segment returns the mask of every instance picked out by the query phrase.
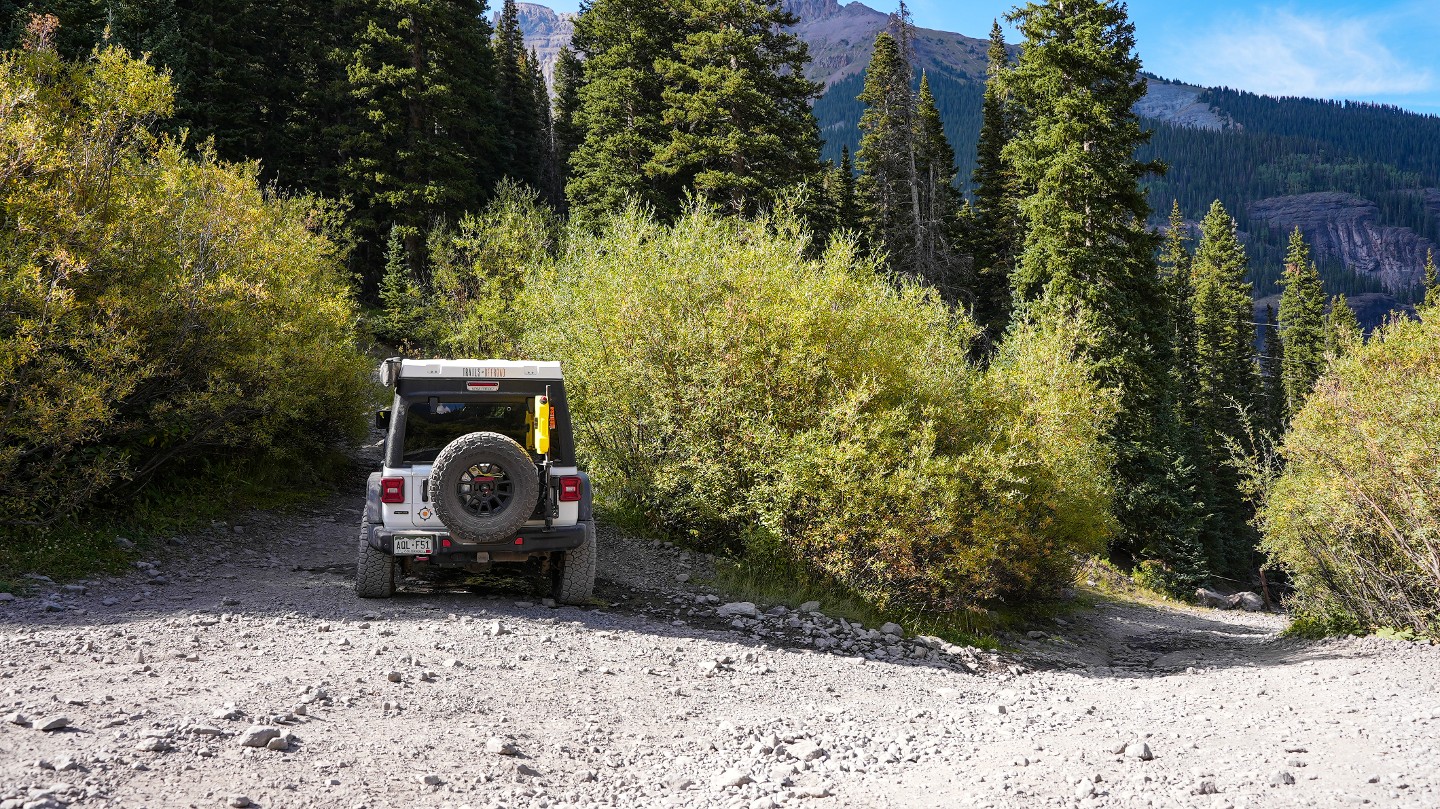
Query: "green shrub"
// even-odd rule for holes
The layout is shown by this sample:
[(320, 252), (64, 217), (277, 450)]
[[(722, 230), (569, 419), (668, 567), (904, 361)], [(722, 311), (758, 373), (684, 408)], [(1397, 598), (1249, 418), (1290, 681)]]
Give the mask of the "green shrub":
[(813, 261), (801, 228), (788, 218), (742, 223), (697, 210), (667, 228), (634, 211), (614, 219), (603, 236), (573, 230), (560, 257), (534, 273), (516, 311), (526, 319), (522, 346), (530, 356), (563, 358), (580, 442), (603, 495), (656, 528), (704, 547), (726, 546), (807, 570), (884, 608), (938, 611), (1068, 584), (1077, 554), (1097, 551), (1112, 528), (1106, 458), (1099, 439), (1114, 406), (1075, 357), (1076, 335), (1066, 328), (1019, 327), (987, 371), (966, 361), (975, 326), (923, 288), (884, 276), (878, 263), (840, 240)]
[(422, 337), (438, 350), (458, 356), (506, 356), (513, 353), (524, 321), (515, 307), (529, 271), (551, 257), (561, 238), (560, 219), (541, 201), (536, 190), (506, 180), (497, 189), (495, 198), (480, 214), (466, 214), (454, 229), (438, 228), (430, 238), (432, 306)]
[(193, 158), (182, 145), (150, 134), (150, 125), (171, 111), (171, 84), (147, 64), (112, 47), (80, 63), (66, 63), (49, 51), (17, 51), (0, 56), (0, 481), (0, 511), (7, 520), (52, 525), (110, 496), (134, 490), (158, 476), (199, 472), (216, 462), (289, 456), (299, 461), (363, 430), (364, 406), (369, 396), (368, 364), (354, 342), (356, 313), (334, 244), (320, 232), (334, 212), (312, 200), (277, 197), (260, 190), (256, 166), (220, 164), (205, 150)]
[(1295, 418), (1281, 448), (1284, 470), (1266, 488), (1259, 516), (1265, 550), (1292, 573), (1301, 598), (1300, 608), (1314, 626), (1343, 628), (1388, 626), (1434, 636), (1440, 629), (1440, 311), (1433, 307), (1420, 310), (1424, 321), (1398, 320), (1383, 327), (1366, 344), (1353, 346), (1343, 357), (1333, 358), (1311, 397)]

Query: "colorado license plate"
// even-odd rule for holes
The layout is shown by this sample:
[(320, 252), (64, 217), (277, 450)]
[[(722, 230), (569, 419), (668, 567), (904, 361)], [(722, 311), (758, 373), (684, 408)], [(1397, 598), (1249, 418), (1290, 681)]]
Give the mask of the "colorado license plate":
[(404, 536), (393, 538), (393, 554), (398, 555), (428, 555), (434, 553), (434, 536)]

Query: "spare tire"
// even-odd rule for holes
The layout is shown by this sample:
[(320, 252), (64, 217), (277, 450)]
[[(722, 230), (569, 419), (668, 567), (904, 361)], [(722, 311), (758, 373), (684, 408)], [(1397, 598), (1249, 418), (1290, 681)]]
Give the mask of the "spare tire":
[(539, 471), (527, 451), (511, 438), (495, 432), (478, 432), (461, 436), (442, 449), (433, 462), (429, 490), (436, 515), (456, 539), (467, 542), (496, 542), (510, 539), (534, 512), (539, 495)]

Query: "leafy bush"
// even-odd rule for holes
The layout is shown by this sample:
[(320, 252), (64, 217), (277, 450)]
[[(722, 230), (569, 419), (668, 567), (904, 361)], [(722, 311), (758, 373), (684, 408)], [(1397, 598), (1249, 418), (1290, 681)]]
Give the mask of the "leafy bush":
[(702, 209), (666, 228), (634, 210), (613, 220), (603, 236), (573, 230), (559, 259), (534, 273), (516, 310), (524, 321), (522, 344), (531, 356), (564, 358), (581, 447), (606, 497), (657, 528), (707, 547), (728, 545), (841, 585), (882, 607), (936, 611), (1067, 584), (1077, 554), (1098, 551), (1111, 529), (1106, 457), (1099, 440), (1114, 405), (1074, 357), (1075, 335), (1066, 327), (1020, 327), (986, 371), (966, 361), (975, 326), (923, 288), (883, 276), (879, 263), (840, 240), (813, 261), (802, 229), (786, 216), (755, 222), (722, 219)]
[(431, 294), (428, 320), (420, 336), (421, 341), (459, 356), (505, 356), (515, 351), (515, 340), (524, 323), (515, 306), (529, 271), (551, 257), (561, 238), (561, 220), (539, 200), (538, 191), (506, 180), (497, 189), (495, 198), (480, 214), (466, 214), (454, 229), (440, 228), (430, 236)]
[(261, 192), (256, 166), (219, 164), (205, 149), (193, 159), (180, 144), (151, 134), (150, 124), (170, 113), (173, 93), (167, 77), (112, 47), (81, 63), (66, 63), (49, 50), (16, 51), (0, 56), (0, 481), (0, 511), (6, 519), (50, 525), (120, 491), (132, 491), (157, 476), (199, 471), (218, 461), (283, 456), (302, 458), (362, 429), (369, 369), (354, 340), (355, 311), (334, 245), (321, 232), (335, 213), (312, 200), (284, 198)]
[(1440, 403), (1440, 309), (1428, 306), (1420, 311), (1424, 321), (1398, 320), (1377, 331), (1368, 343), (1353, 346), (1343, 357), (1331, 358), (1329, 368), (1295, 419), (1281, 449), (1284, 469), (1268, 486), (1259, 516), (1265, 550), (1293, 574), (1309, 624), (1341, 628), (1388, 626), (1433, 635), (1440, 633)]

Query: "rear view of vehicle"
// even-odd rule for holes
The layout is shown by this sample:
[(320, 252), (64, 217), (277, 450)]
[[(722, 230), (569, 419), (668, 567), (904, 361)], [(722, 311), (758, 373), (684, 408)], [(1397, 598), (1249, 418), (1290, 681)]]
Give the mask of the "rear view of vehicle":
[(370, 476), (359, 539), (356, 585), (360, 597), (383, 598), (394, 594), (398, 575), (431, 568), (458, 568), (478, 573), (498, 564), (537, 562), (550, 579), (554, 598), (566, 603), (584, 603), (593, 594), (596, 560), (590, 481), (576, 466), (573, 436), (560, 363), (492, 360), (390, 360), (382, 366), (382, 380), (395, 391), (391, 408), (377, 414), (377, 425), (386, 430), (383, 468)]

